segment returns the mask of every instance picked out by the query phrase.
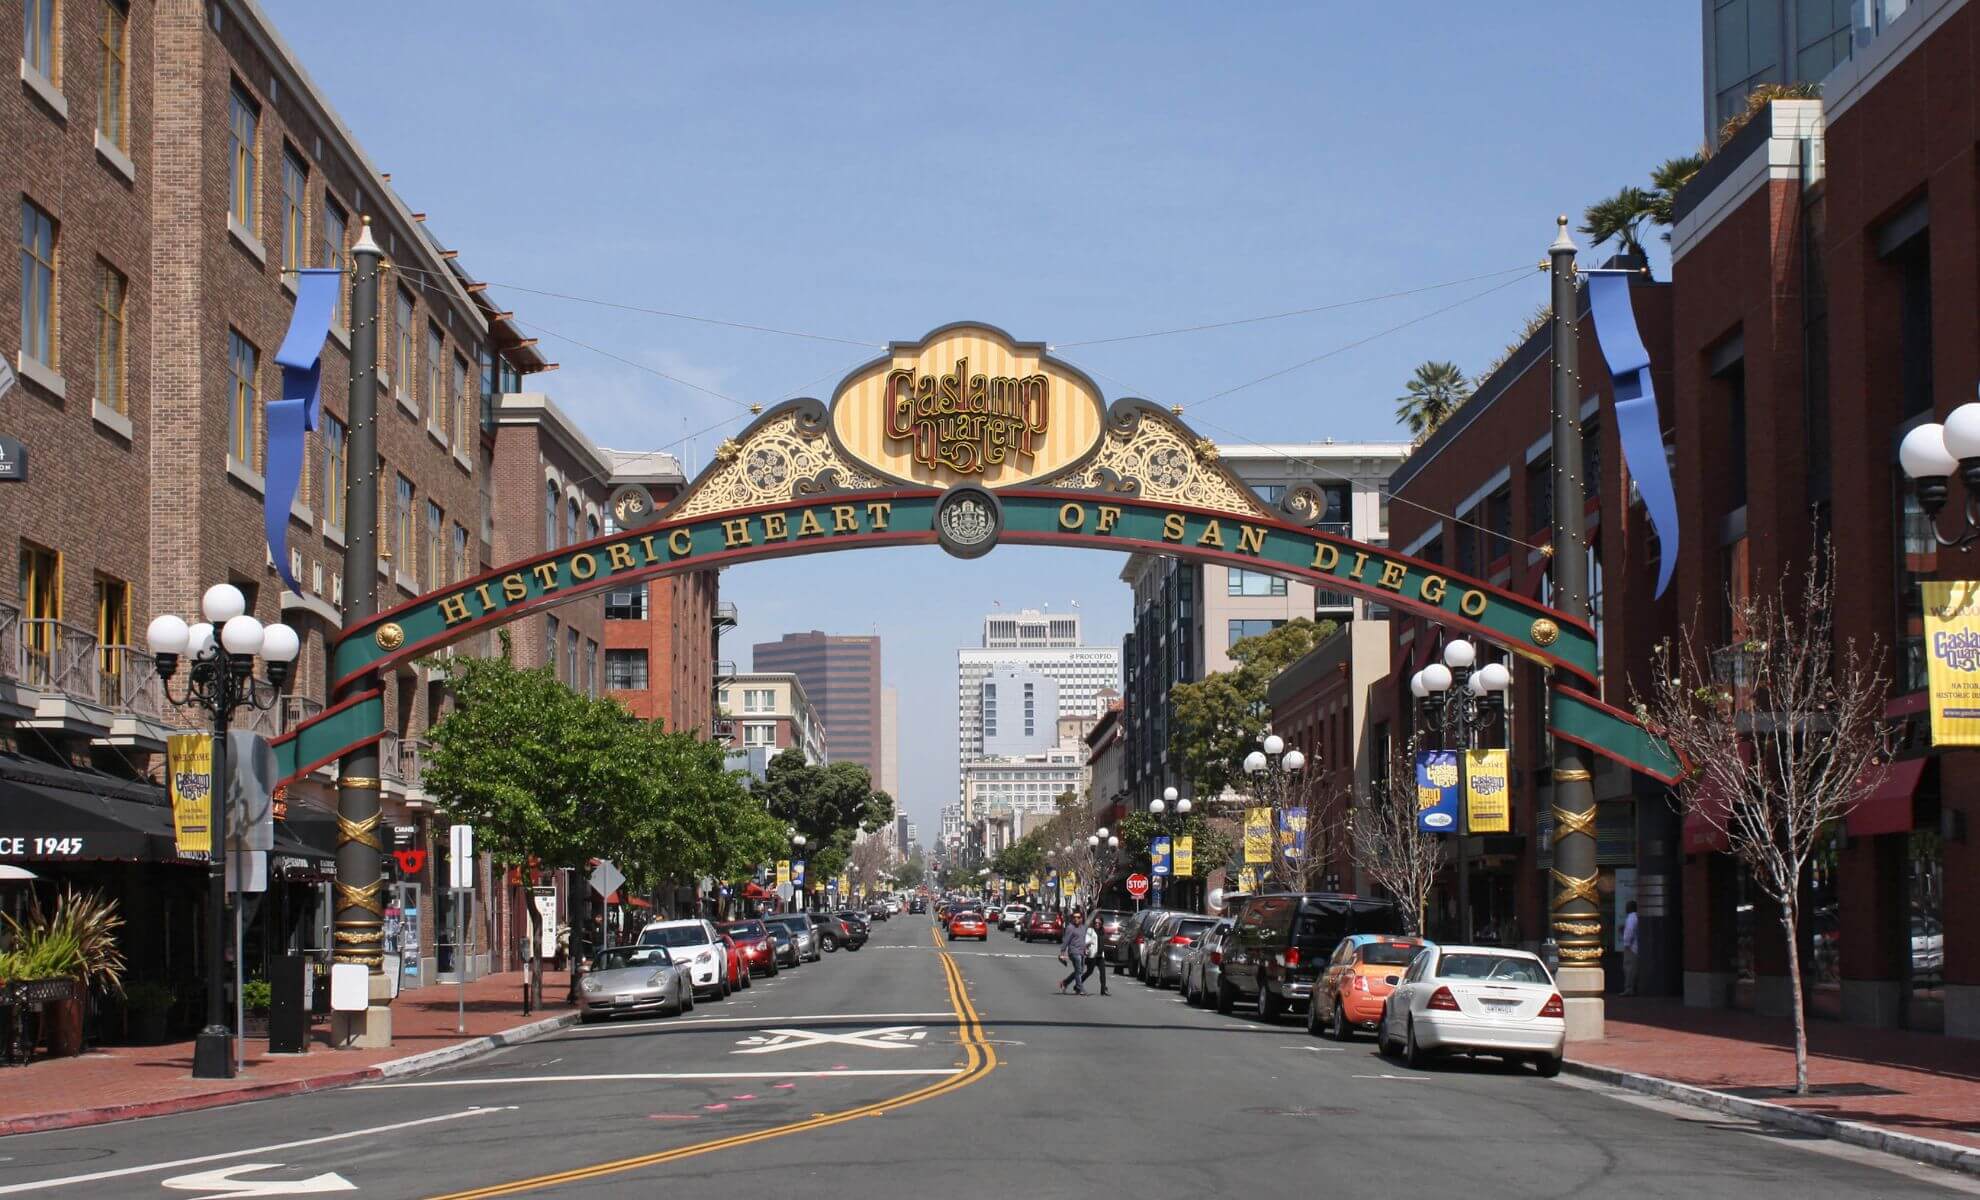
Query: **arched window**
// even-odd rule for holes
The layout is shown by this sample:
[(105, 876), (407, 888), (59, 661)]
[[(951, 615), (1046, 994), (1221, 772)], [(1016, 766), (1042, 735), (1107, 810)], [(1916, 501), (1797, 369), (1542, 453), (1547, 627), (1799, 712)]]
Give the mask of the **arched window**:
[(586, 516), (587, 540), (596, 540), (601, 534), (600, 522), (596, 514)]
[(559, 520), (559, 492), (555, 483), (546, 481), (545, 522), (544, 528), (545, 550), (554, 550), (558, 544), (557, 540)]
[(574, 496), (569, 500), (566, 518), (566, 545), (576, 544), (579, 540), (580, 518), (581, 511), (578, 499)]

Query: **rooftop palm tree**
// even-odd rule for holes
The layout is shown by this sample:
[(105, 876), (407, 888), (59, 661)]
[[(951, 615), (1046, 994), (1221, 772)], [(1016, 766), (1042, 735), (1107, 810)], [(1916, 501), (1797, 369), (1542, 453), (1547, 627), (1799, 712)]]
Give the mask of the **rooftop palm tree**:
[(1643, 249), (1637, 231), (1646, 220), (1652, 219), (1656, 196), (1636, 186), (1624, 186), (1616, 194), (1586, 207), (1579, 231), (1592, 239), (1592, 244), (1598, 246), (1613, 239), (1618, 241), (1620, 251), (1625, 254), (1640, 254)]
[(1446, 361), (1426, 361), (1418, 366), (1406, 387), (1406, 394), (1396, 399), (1398, 417), (1409, 429), (1415, 439), (1421, 440), (1452, 415), (1470, 397), (1471, 387), (1463, 372), (1456, 364)]
[(1676, 193), (1702, 168), (1706, 161), (1704, 154), (1692, 154), (1665, 160), (1650, 173), (1653, 186), (1648, 212), (1649, 217), (1654, 223), (1668, 227), (1674, 224), (1673, 203)]

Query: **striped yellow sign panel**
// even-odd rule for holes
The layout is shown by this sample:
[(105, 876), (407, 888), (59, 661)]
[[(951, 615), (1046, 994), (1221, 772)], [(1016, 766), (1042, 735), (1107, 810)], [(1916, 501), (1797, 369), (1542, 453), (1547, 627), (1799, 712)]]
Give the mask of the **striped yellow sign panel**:
[(1965, 581), (1930, 581), (1922, 583), (1931, 733), (1934, 745), (1980, 746), (1980, 583)]

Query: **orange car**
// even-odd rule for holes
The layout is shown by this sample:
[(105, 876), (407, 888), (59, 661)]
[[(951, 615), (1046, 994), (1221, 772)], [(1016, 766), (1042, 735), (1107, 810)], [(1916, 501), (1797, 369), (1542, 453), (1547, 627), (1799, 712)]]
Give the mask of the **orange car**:
[(987, 941), (988, 926), (982, 913), (972, 910), (965, 910), (954, 913), (948, 920), (947, 933), (950, 939), (974, 938), (980, 941)]
[(1380, 1022), (1385, 1001), (1414, 956), (1433, 944), (1421, 938), (1357, 933), (1342, 940), (1316, 981), (1308, 1011), (1308, 1032), (1318, 1037), (1323, 1030), (1337, 1040), (1348, 1040), (1356, 1028), (1375, 1028)]

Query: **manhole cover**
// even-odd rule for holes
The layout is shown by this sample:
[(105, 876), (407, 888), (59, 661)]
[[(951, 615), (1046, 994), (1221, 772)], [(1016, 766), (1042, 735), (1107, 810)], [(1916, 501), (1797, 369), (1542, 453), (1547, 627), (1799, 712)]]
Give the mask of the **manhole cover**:
[(1321, 1106), (1284, 1108), (1270, 1107), (1256, 1107), (1248, 1108), (1243, 1111), (1257, 1115), (1302, 1118), (1316, 1118), (1355, 1115), (1359, 1113), (1358, 1109), (1347, 1107)]

